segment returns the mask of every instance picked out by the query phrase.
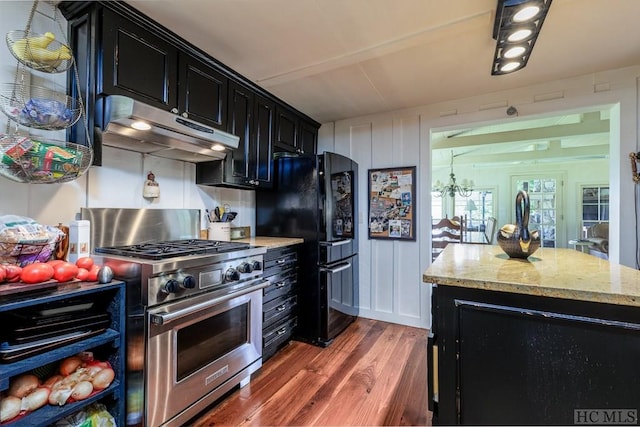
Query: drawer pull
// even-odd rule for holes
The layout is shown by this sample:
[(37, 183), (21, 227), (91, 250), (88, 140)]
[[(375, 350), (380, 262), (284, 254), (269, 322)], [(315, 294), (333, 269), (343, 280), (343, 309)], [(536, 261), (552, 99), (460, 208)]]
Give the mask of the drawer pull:
[(275, 309), (280, 312), (286, 310), (287, 307), (286, 304), (284, 304), (280, 306)]
[(278, 335), (282, 335), (286, 333), (287, 331), (286, 327), (283, 327), (283, 328), (277, 331), (276, 334)]
[(277, 282), (275, 285), (276, 288), (281, 288), (285, 286), (286, 285), (286, 281), (279, 281), (281, 282)]
[(275, 263), (280, 265), (285, 263), (286, 261), (286, 259), (279, 259), (276, 261), (277, 262)]

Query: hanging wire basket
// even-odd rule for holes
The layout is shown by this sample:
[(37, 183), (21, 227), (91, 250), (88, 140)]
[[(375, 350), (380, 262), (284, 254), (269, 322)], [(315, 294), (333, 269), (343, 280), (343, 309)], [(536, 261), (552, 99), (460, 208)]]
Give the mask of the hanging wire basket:
[(61, 183), (74, 180), (86, 172), (91, 165), (94, 153), (90, 147), (69, 142), (53, 140), (35, 136), (12, 134), (0, 134), (0, 175), (16, 182), (25, 183)]
[(48, 88), (21, 84), (4, 83), (0, 85), (0, 106), (7, 117), (21, 125), (36, 129), (53, 130), (59, 130), (67, 128), (75, 124), (80, 117), (82, 112), (79, 101), (65, 94)]
[(55, 39), (55, 35), (50, 32), (43, 34), (36, 34), (23, 30), (14, 30), (7, 33), (6, 40), (9, 50), (16, 59), (21, 63), (35, 70), (48, 73), (58, 73), (63, 72), (69, 69), (73, 63), (73, 56), (69, 47), (65, 44)]

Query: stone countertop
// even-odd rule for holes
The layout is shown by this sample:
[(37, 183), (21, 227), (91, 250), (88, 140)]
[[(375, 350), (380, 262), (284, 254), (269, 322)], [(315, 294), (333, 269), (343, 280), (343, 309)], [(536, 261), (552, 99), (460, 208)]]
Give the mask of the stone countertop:
[(233, 240), (236, 242), (241, 242), (250, 244), (252, 246), (259, 246), (266, 247), (270, 249), (293, 245), (302, 243), (305, 241), (301, 238), (276, 237), (262, 236), (254, 236), (256, 237), (244, 238), (246, 239)]
[(571, 249), (541, 248), (526, 260), (509, 258), (497, 245), (453, 244), (447, 246), (432, 265), (423, 274), (423, 282), (452, 286), (481, 289), (532, 295), (640, 307), (640, 271)]

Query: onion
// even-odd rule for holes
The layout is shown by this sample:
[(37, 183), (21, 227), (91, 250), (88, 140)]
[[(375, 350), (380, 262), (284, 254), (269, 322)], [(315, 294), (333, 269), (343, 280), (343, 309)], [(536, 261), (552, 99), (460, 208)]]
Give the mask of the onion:
[(72, 389), (69, 387), (59, 388), (54, 388), (49, 395), (48, 402), (52, 405), (56, 405), (61, 406), (65, 404), (72, 393)]
[(115, 374), (114, 370), (110, 368), (104, 368), (94, 375), (91, 380), (93, 387), (97, 390), (101, 390), (107, 388), (112, 382), (114, 380)]
[(0, 422), (4, 422), (12, 419), (16, 417), (20, 413), (21, 409), (21, 399), (14, 396), (7, 396), (0, 401)]
[(53, 375), (53, 376), (47, 379), (42, 385), (42, 386), (52, 388), (57, 382), (61, 381), (64, 377), (61, 375)]
[(77, 368), (81, 366), (82, 361), (79, 357), (75, 356), (71, 356), (61, 361), (60, 366), (60, 373), (65, 376), (66, 376), (74, 372)]
[(32, 374), (23, 374), (16, 377), (11, 381), (8, 393), (10, 395), (21, 399), (22, 398), (34, 390), (39, 386), (39, 381), (38, 377)]
[(50, 390), (45, 387), (41, 387), (36, 389), (22, 399), (21, 406), (22, 409), (28, 411), (33, 411), (45, 405), (48, 401)]
[(71, 397), (75, 400), (82, 400), (88, 397), (93, 391), (93, 386), (91, 382), (87, 381), (79, 381), (75, 386), (72, 391)]

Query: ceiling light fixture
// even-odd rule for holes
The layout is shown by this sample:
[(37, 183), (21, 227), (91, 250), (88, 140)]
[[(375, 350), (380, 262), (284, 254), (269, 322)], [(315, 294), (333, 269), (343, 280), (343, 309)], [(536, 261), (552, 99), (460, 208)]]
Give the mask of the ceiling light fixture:
[(433, 186), (432, 191), (439, 197), (443, 197), (447, 195), (454, 198), (457, 192), (462, 197), (469, 197), (472, 193), (474, 184), (473, 180), (468, 181), (467, 179), (463, 179), (461, 184), (457, 184), (456, 178), (453, 169), (453, 165), (454, 155), (452, 150), (451, 152), (449, 182), (445, 183), (437, 180)]
[(552, 0), (498, 0), (493, 32), (493, 37), (496, 41), (496, 45), (491, 74), (496, 75), (501, 75), (513, 72), (523, 68), (527, 63), (549, 8)]

